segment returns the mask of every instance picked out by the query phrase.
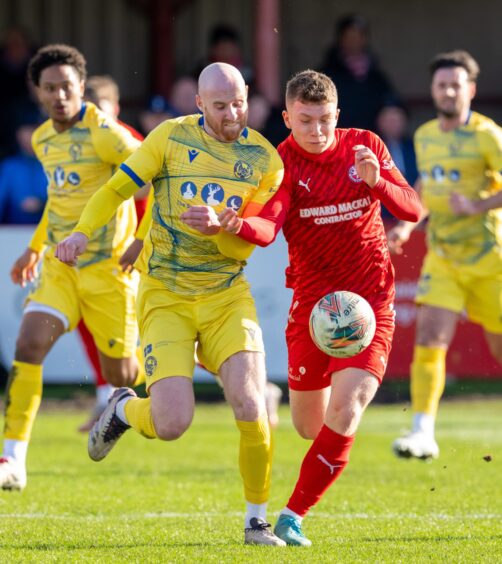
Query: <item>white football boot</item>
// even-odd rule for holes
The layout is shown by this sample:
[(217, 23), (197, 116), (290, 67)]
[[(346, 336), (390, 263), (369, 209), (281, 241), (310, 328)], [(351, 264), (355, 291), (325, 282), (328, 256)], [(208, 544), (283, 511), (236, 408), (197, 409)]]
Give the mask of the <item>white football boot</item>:
[(276, 546), (286, 546), (286, 542), (276, 536), (272, 530), (271, 525), (261, 518), (251, 518), (249, 528), (245, 528), (245, 544)]
[(439, 447), (433, 436), (430, 435), (423, 432), (412, 432), (407, 435), (399, 438), (395, 440), (392, 446), (393, 451), (398, 457), (405, 458), (416, 458), (424, 460), (435, 459), (439, 458)]
[(0, 487), (4, 490), (16, 490), (21, 491), (26, 487), (27, 479), (26, 471), (25, 467), (14, 459), (9, 457), (0, 457)]
[(123, 387), (115, 390), (111, 397), (107, 406), (89, 433), (88, 442), (88, 453), (91, 459), (95, 461), (99, 461), (106, 457), (119, 439), (131, 426), (120, 420), (116, 412), (117, 404), (122, 400), (128, 398), (137, 398), (136, 392), (129, 388)]

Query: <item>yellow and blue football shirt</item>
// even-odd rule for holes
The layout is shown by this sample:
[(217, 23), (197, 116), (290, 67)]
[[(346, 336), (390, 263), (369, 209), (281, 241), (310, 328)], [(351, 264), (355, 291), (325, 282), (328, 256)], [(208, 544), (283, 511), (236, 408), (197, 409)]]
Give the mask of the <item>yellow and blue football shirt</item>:
[(415, 145), (418, 167), (422, 183), (422, 198), (429, 211), (428, 236), (428, 247), (440, 256), (459, 264), (473, 264), (495, 247), (502, 249), (502, 209), (492, 209), (485, 213), (469, 216), (455, 214), (450, 208), (449, 199), (453, 192), (459, 193), (472, 200), (485, 199), (502, 188), (502, 130), (489, 118), (473, 112), (465, 125), (447, 132), (441, 130), (437, 119), (428, 122), (419, 128), (415, 135)]
[[(283, 178), (283, 164), (275, 148), (258, 132), (245, 128), (239, 139), (231, 143), (224, 143), (208, 135), (204, 129), (203, 119), (199, 114), (165, 121), (149, 134), (139, 149), (121, 165), (117, 173), (103, 189), (102, 194), (110, 190), (124, 198), (129, 198), (137, 188), (152, 180), (154, 194), (151, 228), (145, 240), (142, 253), (136, 264), (139, 270), (158, 280), (170, 291), (188, 295), (197, 295), (215, 292), (231, 285), (242, 273), (244, 262), (224, 255), (218, 250), (217, 237), (204, 235), (183, 223), (179, 216), (191, 206), (204, 205), (213, 207), (217, 213), (229, 206), (242, 216), (256, 215), (277, 190)], [(99, 222), (96, 218), (99, 213), (99, 200), (93, 200), (74, 230), (89, 234)]]
[[(52, 120), (48, 120), (33, 133), (32, 142), (36, 155), (42, 164), (48, 180), (48, 200), (45, 213), (47, 244), (52, 247), (69, 235), (77, 223), (84, 207), (92, 195), (109, 180), (117, 168), (140, 144), (127, 129), (121, 126), (112, 118), (90, 103), (86, 103), (82, 107), (78, 121), (71, 128), (59, 133), (53, 127)], [(93, 234), (86, 252), (79, 260), (79, 266), (85, 266), (113, 256), (120, 256), (133, 239), (136, 223), (133, 200), (123, 203), (108, 223)]]

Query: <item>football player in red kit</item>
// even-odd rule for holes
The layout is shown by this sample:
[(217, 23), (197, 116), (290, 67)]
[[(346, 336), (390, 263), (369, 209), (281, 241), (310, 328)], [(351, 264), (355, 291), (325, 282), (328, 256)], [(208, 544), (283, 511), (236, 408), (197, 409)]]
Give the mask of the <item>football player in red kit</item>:
[[(275, 534), (291, 545), (310, 545), (301, 528), (302, 519), (345, 468), (362, 414), (374, 396), (384, 375), (394, 330), (394, 272), (389, 255), (380, 210), (381, 203), (397, 217), (409, 221), (418, 221), (421, 211), (420, 199), (395, 166), (384, 143), (373, 132), (356, 129), (335, 129), (339, 113), (336, 87), (326, 75), (308, 69), (297, 74), (287, 83), (284, 121), (292, 133), (278, 148), (285, 165), (285, 176), (281, 188), (256, 217), (238, 218), (231, 208), (221, 212), (218, 219), (221, 227), (250, 243), (265, 246), (272, 242), (282, 226), (288, 244), (290, 265), (287, 270), (287, 284), (294, 292), (286, 334), (289, 359), (288, 379), (293, 422), (299, 434), (313, 442), (303, 461), (296, 486), (275, 527)], [(368, 300), (375, 313), (377, 324), (376, 334), (370, 346), (355, 357), (340, 359), (327, 356), (316, 347), (309, 334), (309, 317), (313, 306), (323, 295), (338, 290), (354, 291)]]

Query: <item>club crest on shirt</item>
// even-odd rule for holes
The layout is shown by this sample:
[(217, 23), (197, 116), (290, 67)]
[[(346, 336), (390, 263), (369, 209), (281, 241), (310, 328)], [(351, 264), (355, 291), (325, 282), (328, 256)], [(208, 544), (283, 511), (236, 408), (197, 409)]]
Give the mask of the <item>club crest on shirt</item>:
[(74, 186), (77, 186), (80, 182), (80, 176), (75, 172), (71, 172), (68, 176), (68, 182)]
[(233, 209), (234, 211), (238, 211), (242, 205), (243, 201), (241, 197), (235, 195), (227, 199), (226, 205), (227, 207)]
[(70, 146), (69, 151), (69, 153), (73, 161), (77, 161), (80, 157), (82, 153), (82, 147), (80, 143), (74, 143)]
[(197, 193), (197, 189), (196, 185), (192, 182), (191, 181), (187, 181), (182, 184), (180, 188), (180, 191), (183, 198), (189, 200), (193, 199), (196, 195)]
[(204, 202), (211, 206), (216, 206), (220, 204), (223, 200), (225, 195), (222, 186), (216, 183), (209, 183), (204, 185), (201, 191), (201, 196)]
[(352, 165), (348, 170), (348, 175), (350, 180), (355, 183), (358, 183), (362, 182), (362, 179), (357, 173), (355, 165)]
[(54, 181), (57, 187), (61, 187), (64, 185), (65, 181), (65, 172), (63, 168), (59, 166), (54, 170), (53, 178), (54, 176)]
[(240, 160), (235, 163), (234, 168), (234, 174), (237, 178), (242, 179), (247, 179), (251, 177), (253, 173), (253, 169), (251, 165), (241, 160)]
[(445, 171), (443, 167), (439, 165), (436, 165), (432, 167), (431, 171), (431, 175), (434, 180), (435, 181), (441, 183), (439, 182), (444, 182), (445, 178)]
[(145, 371), (148, 376), (152, 376), (156, 369), (158, 363), (156, 358), (152, 355), (149, 355), (145, 360)]

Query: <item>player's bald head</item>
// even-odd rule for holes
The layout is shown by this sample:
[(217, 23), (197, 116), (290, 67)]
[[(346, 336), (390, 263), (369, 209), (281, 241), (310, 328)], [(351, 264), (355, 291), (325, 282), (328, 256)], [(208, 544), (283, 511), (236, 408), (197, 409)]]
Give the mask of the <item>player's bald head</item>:
[(231, 91), (241, 90), (245, 91), (246, 87), (245, 82), (239, 70), (235, 67), (226, 63), (216, 62), (205, 67), (200, 74), (198, 82), (198, 90), (201, 97), (210, 92), (230, 90)]
[(247, 87), (241, 74), (237, 68), (229, 64), (219, 62), (208, 65), (201, 72), (198, 83), (198, 93), (196, 97), (196, 103), (204, 118), (204, 128), (208, 134), (223, 142), (232, 142), (238, 139), (247, 124), (247, 115), (248, 111), (247, 100)]

